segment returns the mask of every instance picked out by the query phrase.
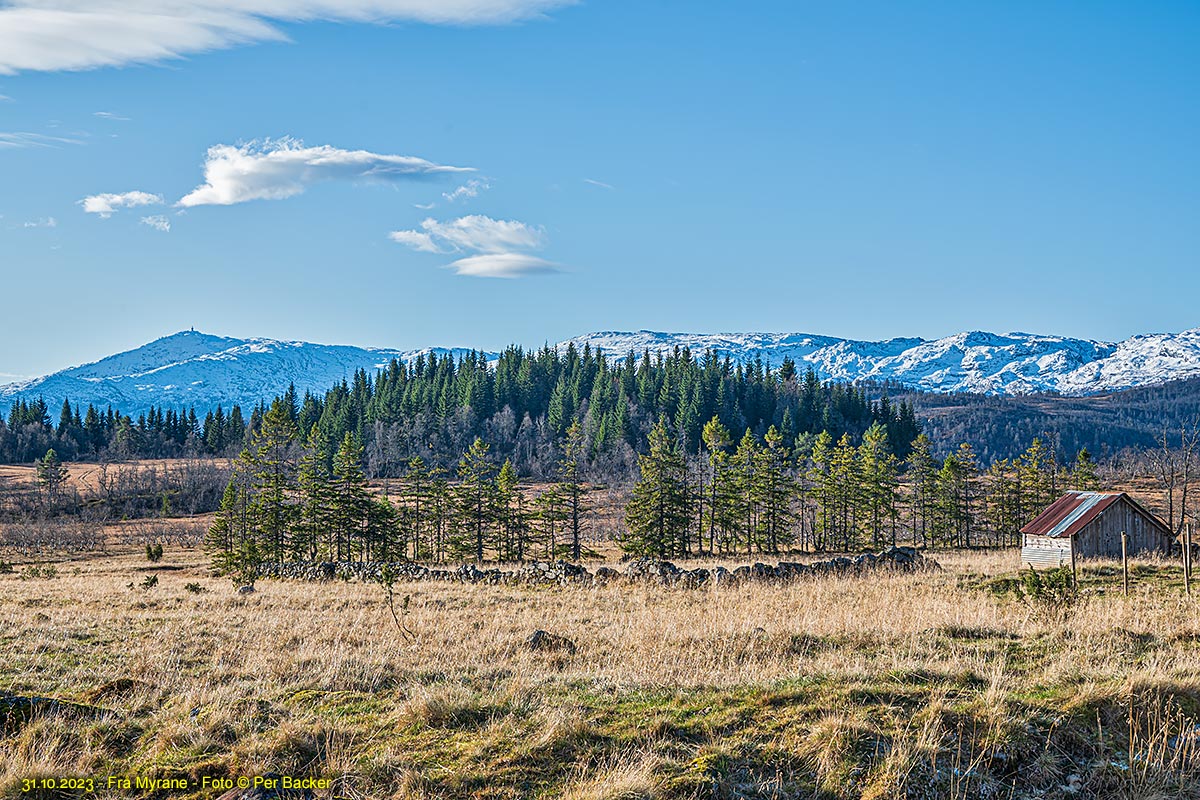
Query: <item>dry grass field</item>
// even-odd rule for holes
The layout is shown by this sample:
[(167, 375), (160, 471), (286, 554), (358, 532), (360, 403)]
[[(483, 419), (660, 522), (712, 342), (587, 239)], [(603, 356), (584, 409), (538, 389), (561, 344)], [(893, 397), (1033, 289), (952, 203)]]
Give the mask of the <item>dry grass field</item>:
[[(276, 772), (333, 779), (321, 797), (470, 798), (599, 798), (1200, 797), (1200, 616), (1180, 590), (1176, 565), (1137, 561), (1130, 597), (1121, 594), (1119, 568), (1091, 565), (1081, 598), (1071, 607), (1029, 605), (1004, 589), (1016, 568), (1016, 553), (937, 553), (941, 572), (690, 589), (628, 584), (549, 588), (421, 583), (397, 585), (397, 611), (412, 637), (397, 631), (378, 585), (261, 581), (255, 594), (238, 595), (227, 580), (209, 577), (200, 552), (170, 549), (157, 566), (134, 553), (88, 557), (0, 575), (0, 692), (61, 701), (38, 714), (9, 713), (0, 740), (0, 797), (34, 797), (20, 782), (35, 777), (95, 776), (97, 796), (217, 796), (201, 779)], [(105, 776), (189, 779), (193, 788), (176, 793), (107, 789)], [(576, 653), (532, 651), (523, 644), (536, 628), (569, 637)]]

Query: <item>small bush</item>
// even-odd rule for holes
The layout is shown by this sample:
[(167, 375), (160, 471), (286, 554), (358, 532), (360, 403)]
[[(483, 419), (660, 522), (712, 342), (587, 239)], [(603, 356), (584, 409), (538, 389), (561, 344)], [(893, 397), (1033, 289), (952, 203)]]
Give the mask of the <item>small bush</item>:
[(57, 569), (52, 565), (39, 566), (37, 565), (32, 565), (27, 567), (19, 574), (19, 578), (23, 580), (34, 579), (55, 579), (58, 575)]
[(163, 548), (161, 543), (156, 542), (153, 544), (147, 543), (145, 551), (147, 560), (153, 563), (159, 562), (163, 556)]
[(1028, 605), (1039, 615), (1057, 618), (1065, 616), (1079, 599), (1079, 592), (1069, 568), (1061, 567), (1039, 572), (1031, 566), (1027, 572), (1023, 572), (1019, 583), (1014, 588), (1017, 598)]
[(184, 589), (188, 592), (194, 594), (199, 594), (207, 591), (199, 582), (189, 582), (184, 584)]
[(11, 574), (14, 572), (14, 568), (12, 564), (4, 561), (0, 559), (0, 574)]
[(149, 589), (155, 587), (158, 583), (158, 579), (156, 575), (149, 575), (143, 580), (141, 584), (141, 588), (145, 589)]

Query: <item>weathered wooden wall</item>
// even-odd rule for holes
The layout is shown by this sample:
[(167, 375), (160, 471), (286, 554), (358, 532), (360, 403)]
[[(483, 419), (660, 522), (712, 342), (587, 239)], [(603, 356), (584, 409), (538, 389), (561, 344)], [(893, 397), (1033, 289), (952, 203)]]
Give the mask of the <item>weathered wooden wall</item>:
[(1080, 557), (1091, 557), (1095, 556), (1119, 558), (1121, 554), (1121, 535), (1124, 531), (1128, 537), (1128, 551), (1130, 555), (1149, 552), (1169, 553), (1171, 549), (1171, 537), (1160, 528), (1153, 524), (1130, 503), (1122, 499), (1112, 505), (1075, 536), (1076, 553)]

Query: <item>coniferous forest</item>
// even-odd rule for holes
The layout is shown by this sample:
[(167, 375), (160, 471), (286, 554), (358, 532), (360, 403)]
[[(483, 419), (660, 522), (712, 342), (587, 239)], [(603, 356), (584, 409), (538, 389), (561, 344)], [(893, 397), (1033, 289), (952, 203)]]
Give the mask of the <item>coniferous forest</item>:
[[(921, 430), (911, 397), (890, 386), (824, 383), (787, 360), (776, 370), (758, 360), (743, 365), (709, 352), (696, 359), (686, 350), (613, 359), (590, 348), (530, 351), (512, 346), (490, 365), (482, 355), (417, 357), (411, 364), (394, 362), (373, 376), (361, 371), (319, 396), (289, 391), (245, 415), (238, 406), (204, 411), (151, 409), (135, 420), (112, 409), (80, 408), (64, 401), (56, 426), (44, 402), (17, 402), (0, 428), (0, 453), (6, 461), (37, 461), (40, 473), (51, 474), (61, 462), (183, 456), (229, 457), (234, 461), (208, 542), (227, 571), (265, 560), (515, 560), (585, 556), (598, 487), (610, 506), (607, 527), (628, 553), (660, 556), (847, 550), (906, 542), (930, 546), (1012, 545), (1019, 527), (1064, 488), (1097, 486), (1095, 463), (1084, 447), (1064, 458), (1060, 443), (1030, 435), (1013, 456), (980, 458), (973, 444), (934, 441)], [(385, 481), (385, 497), (367, 490), (368, 479)]]

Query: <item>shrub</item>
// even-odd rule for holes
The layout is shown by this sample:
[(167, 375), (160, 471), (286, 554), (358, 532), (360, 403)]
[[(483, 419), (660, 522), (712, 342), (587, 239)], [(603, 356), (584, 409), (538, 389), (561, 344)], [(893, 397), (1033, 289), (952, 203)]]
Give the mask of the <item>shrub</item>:
[(188, 592), (194, 594), (199, 594), (207, 591), (199, 582), (189, 582), (184, 584), (184, 589)]
[(1036, 613), (1043, 616), (1058, 618), (1066, 616), (1079, 599), (1079, 591), (1070, 568), (1061, 567), (1039, 572), (1031, 566), (1028, 571), (1022, 573), (1020, 581), (1014, 588), (1017, 598), (1028, 605)]
[(146, 557), (148, 561), (155, 563), (159, 562), (163, 556), (163, 545), (159, 542), (155, 542), (154, 544), (146, 543)]

